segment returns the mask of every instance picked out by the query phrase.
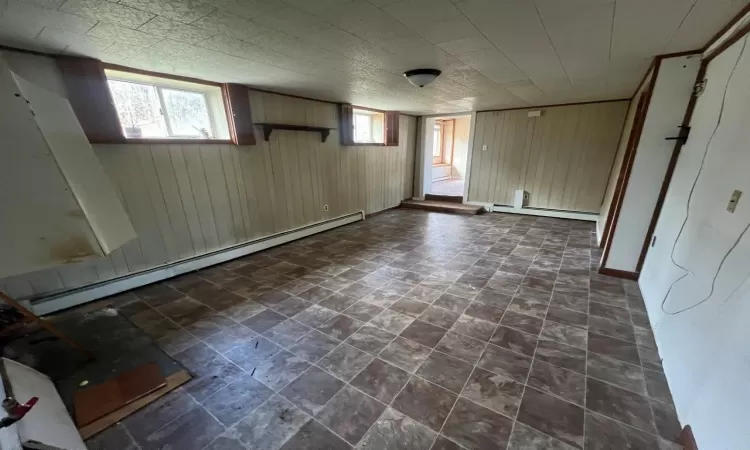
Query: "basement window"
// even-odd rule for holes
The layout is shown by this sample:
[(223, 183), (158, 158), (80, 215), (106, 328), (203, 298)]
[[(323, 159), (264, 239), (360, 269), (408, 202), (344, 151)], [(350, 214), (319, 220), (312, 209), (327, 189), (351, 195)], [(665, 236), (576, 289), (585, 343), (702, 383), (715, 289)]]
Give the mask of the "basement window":
[(108, 84), (123, 133), (127, 139), (178, 140), (228, 140), (230, 135), (221, 87), (213, 84), (203, 84), (137, 73), (112, 70), (105, 70)]
[(385, 140), (385, 114), (382, 112), (357, 108), (353, 108), (353, 139), (354, 143), (384, 144)]

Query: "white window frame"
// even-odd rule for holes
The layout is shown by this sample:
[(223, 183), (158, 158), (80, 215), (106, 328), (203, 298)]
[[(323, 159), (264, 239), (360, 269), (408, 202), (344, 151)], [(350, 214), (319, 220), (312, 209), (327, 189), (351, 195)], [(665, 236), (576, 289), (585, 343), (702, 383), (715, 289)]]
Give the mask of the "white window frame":
[[(154, 88), (159, 102), (159, 108), (164, 120), (167, 135), (163, 137), (151, 137), (141, 138), (145, 140), (157, 140), (161, 139), (174, 140), (201, 140), (222, 141), (229, 140), (229, 125), (222, 92), (218, 87), (212, 85), (186, 82), (173, 80), (169, 78), (161, 78), (157, 76), (143, 75), (116, 70), (106, 72), (107, 80), (135, 84)], [(192, 94), (199, 94), (203, 100), (207, 112), (210, 129), (210, 137), (175, 134), (166, 105), (163, 92), (164, 89), (175, 91), (186, 92)], [(226, 124), (219, 126), (216, 107), (213, 103), (218, 103), (223, 111)], [(218, 89), (217, 94), (211, 93), (216, 99), (209, 98), (208, 89)], [(221, 134), (227, 134), (223, 138)], [(118, 105), (114, 105), (116, 110)], [(191, 89), (194, 85), (195, 89)]]
[[(352, 114), (352, 137), (354, 143), (359, 144), (384, 145), (385, 141), (385, 113), (383, 112), (364, 109), (354, 107)], [(365, 116), (369, 118), (371, 141), (361, 141), (357, 140), (356, 126), (357, 120), (357, 116)], [(380, 116), (382, 124), (381, 124), (382, 134), (379, 141), (373, 139), (379, 134), (376, 130), (375, 116)]]

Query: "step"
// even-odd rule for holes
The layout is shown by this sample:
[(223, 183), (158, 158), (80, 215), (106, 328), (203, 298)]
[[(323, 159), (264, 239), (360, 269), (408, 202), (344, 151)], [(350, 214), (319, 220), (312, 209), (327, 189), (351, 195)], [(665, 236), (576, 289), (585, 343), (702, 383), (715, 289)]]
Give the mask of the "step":
[(425, 200), (445, 202), (455, 203), (459, 203), (459, 204), (463, 203), (463, 197), (461, 196), (444, 195), (432, 194), (425, 194)]
[(428, 211), (470, 215), (474, 215), (479, 214), (484, 211), (483, 207), (456, 203), (430, 200), (405, 200), (401, 202), (401, 207)]

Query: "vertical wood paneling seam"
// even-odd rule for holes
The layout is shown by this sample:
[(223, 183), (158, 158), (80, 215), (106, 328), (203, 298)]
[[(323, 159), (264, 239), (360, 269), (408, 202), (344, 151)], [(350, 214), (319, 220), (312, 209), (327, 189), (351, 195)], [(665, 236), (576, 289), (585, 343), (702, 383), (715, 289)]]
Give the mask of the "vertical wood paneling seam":
[[(183, 214), (190, 239), (190, 243), (193, 249), (193, 253), (194, 255), (199, 253), (194, 241), (192, 234), (190, 230), (189, 222), (187, 212), (187, 208), (184, 200), (179, 189), (179, 183), (176, 178), (176, 172), (174, 166), (174, 162), (173, 157), (171, 152), (171, 148), (168, 148), (167, 151), (169, 158), (170, 164), (172, 169), (175, 173), (175, 181), (177, 184), (178, 192), (180, 198), (181, 210)], [(190, 186), (191, 195), (193, 195), (192, 190), (192, 186)], [(189, 176), (188, 178), (188, 184), (189, 182)]]

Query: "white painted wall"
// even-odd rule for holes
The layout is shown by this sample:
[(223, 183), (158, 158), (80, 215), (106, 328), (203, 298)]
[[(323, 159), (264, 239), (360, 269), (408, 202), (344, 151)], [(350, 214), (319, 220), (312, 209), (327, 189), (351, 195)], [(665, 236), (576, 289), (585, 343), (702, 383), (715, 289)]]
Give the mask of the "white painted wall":
[[(748, 449), (750, 430), (747, 425), (750, 401), (750, 282), (750, 232), (741, 239), (719, 272), (720, 262), (750, 223), (750, 125), (750, 48), (739, 58), (743, 46), (750, 47), (747, 36), (714, 59), (707, 68), (707, 89), (698, 99), (691, 123), (692, 129), (690, 138), (682, 150), (655, 232), (657, 243), (648, 253), (639, 281), (678, 413), (681, 423), (692, 425), (699, 449)], [(674, 259), (689, 271), (686, 277), (675, 284), (662, 310), (662, 302), (671, 285), (686, 273), (671, 262), (672, 249), (684, 221), (685, 227), (674, 250)], [(734, 188), (745, 192), (733, 215), (726, 211), (727, 203)], [(683, 313), (672, 314), (691, 306), (709, 296), (713, 279), (718, 270), (715, 289), (709, 300)], [(689, 215), (685, 223), (690, 191), (695, 182), (695, 190), (689, 205)], [(717, 128), (723, 97), (725, 101), (721, 122)], [(697, 177), (705, 154), (705, 161), (699, 179)], [(736, 69), (728, 85), (729, 78), (736, 63)]]
[(647, 113), (629, 181), (626, 190), (616, 229), (612, 238), (612, 243), (605, 267), (613, 269), (634, 272), (637, 264), (669, 162), (676, 142), (664, 139), (678, 134), (693, 88), (700, 65), (700, 57), (695, 55), (664, 59), (660, 66), (650, 104)]

